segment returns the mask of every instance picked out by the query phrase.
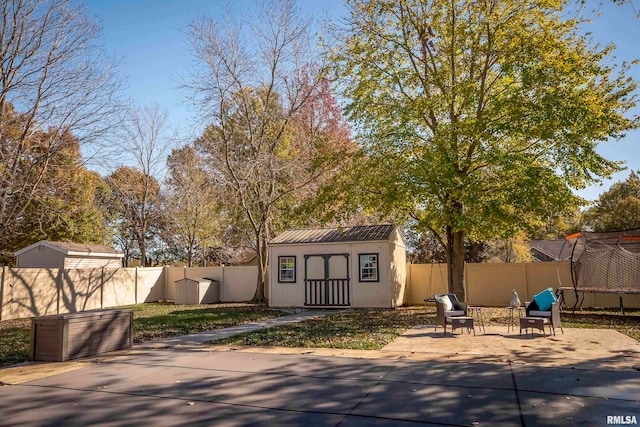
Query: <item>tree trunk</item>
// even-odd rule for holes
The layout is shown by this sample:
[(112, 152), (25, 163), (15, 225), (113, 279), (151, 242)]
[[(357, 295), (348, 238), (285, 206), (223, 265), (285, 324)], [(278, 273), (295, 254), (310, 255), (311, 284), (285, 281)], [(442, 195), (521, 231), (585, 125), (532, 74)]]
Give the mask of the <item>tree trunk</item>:
[(464, 231), (459, 231), (453, 232), (451, 227), (447, 226), (447, 252), (446, 256), (447, 260), (448, 276), (448, 292), (454, 294), (462, 301), (466, 301), (466, 297), (464, 287), (464, 262), (465, 258), (464, 237)]
[(254, 303), (266, 303), (265, 290), (266, 277), (268, 261), (267, 240), (263, 233), (259, 233), (256, 238), (258, 263), (258, 274), (256, 291), (251, 301)]
[(142, 240), (139, 240), (138, 245), (139, 243), (139, 248), (141, 256), (141, 267), (145, 267), (146, 265), (146, 243), (143, 238)]

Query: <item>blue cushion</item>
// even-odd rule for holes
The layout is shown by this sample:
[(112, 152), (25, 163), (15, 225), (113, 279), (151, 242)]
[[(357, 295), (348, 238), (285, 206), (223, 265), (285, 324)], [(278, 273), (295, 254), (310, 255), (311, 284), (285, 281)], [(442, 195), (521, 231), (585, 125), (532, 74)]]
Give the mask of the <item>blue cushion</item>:
[(533, 297), (540, 311), (546, 311), (550, 310), (553, 303), (558, 302), (553, 292), (552, 288), (548, 288)]

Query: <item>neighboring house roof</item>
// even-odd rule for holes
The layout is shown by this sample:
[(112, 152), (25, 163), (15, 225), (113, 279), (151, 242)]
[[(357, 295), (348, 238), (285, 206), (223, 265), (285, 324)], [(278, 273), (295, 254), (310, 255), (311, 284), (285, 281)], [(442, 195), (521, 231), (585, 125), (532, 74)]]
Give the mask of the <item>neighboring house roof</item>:
[(286, 244), (309, 243), (324, 243), (347, 242), (374, 241), (386, 241), (390, 239), (396, 227), (390, 224), (383, 225), (363, 226), (333, 228), (299, 229), (286, 231), (271, 240), (269, 244)]
[(565, 239), (557, 239), (555, 240), (531, 240), (530, 245), (531, 253), (534, 258), (540, 261), (549, 261), (568, 260), (571, 256), (572, 245)]
[(241, 252), (238, 258), (238, 263), (241, 264), (247, 264), (251, 262), (257, 257), (257, 253), (254, 249), (248, 248)]
[(107, 246), (95, 244), (89, 244), (65, 242), (61, 242), (45, 241), (43, 240), (30, 245), (15, 252), (14, 255), (17, 256), (41, 245), (70, 256), (86, 256), (99, 257), (122, 258), (123, 254)]

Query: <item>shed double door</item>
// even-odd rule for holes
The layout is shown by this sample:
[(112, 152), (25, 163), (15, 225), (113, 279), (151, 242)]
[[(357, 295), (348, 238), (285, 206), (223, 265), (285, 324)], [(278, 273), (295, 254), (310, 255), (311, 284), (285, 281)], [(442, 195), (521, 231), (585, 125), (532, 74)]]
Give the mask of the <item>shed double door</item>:
[(349, 260), (349, 254), (320, 254), (316, 255), (304, 255), (305, 268), (304, 272), (305, 276), (305, 306), (351, 306), (350, 295)]

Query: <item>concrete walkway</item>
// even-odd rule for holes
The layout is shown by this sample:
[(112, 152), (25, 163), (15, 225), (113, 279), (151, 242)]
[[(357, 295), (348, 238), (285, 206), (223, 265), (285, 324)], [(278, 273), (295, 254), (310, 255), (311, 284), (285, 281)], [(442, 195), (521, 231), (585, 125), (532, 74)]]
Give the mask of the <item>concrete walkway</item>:
[(208, 331), (194, 334), (179, 336), (155, 340), (139, 344), (134, 347), (145, 348), (185, 346), (198, 345), (210, 343), (237, 335), (258, 330), (264, 329), (296, 323), (306, 320), (317, 318), (337, 312), (329, 310), (322, 311), (318, 310), (311, 310), (285, 316), (268, 319), (263, 321), (243, 324), (233, 327)]

